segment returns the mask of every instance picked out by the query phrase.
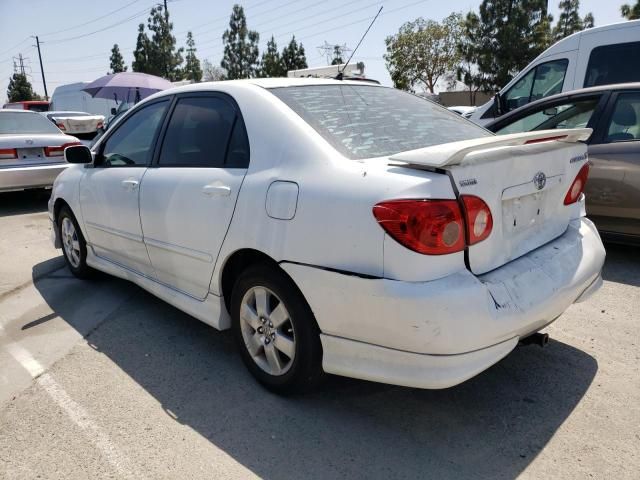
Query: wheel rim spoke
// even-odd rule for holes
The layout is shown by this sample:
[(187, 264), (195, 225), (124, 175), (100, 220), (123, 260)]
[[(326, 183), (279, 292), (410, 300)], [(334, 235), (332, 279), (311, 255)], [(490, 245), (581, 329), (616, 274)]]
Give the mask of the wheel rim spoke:
[(264, 346), (260, 335), (257, 332), (250, 336), (248, 342), (246, 342), (249, 353), (254, 357), (260, 353)]
[(255, 288), (254, 291), (256, 307), (257, 314), (262, 317), (268, 317), (268, 297), (266, 289), (262, 288)]
[(289, 320), (289, 315), (283, 303), (281, 301), (277, 307), (273, 310), (269, 316), (269, 320), (274, 324), (274, 328), (278, 328), (282, 326), (285, 321)]
[(276, 349), (272, 343), (268, 345), (265, 345), (264, 349), (267, 362), (269, 366), (273, 372), (273, 374), (280, 374), (282, 370), (283, 366), (280, 358)]
[(291, 359), (294, 357), (295, 351), (295, 345), (294, 341), (283, 334), (279, 332), (275, 335), (274, 344), (275, 348), (284, 354)]
[(243, 320), (248, 324), (256, 331), (260, 325), (260, 321), (257, 312), (254, 311), (252, 307), (245, 303), (241, 304), (241, 310), (240, 315), (242, 320)]

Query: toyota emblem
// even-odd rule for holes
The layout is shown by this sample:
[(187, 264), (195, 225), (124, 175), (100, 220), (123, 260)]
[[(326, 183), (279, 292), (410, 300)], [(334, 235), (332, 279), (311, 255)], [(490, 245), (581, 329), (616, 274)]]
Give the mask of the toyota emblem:
[(546, 176), (543, 172), (539, 171), (541, 172), (536, 173), (533, 179), (533, 182), (537, 189), (539, 190), (543, 189), (546, 184)]

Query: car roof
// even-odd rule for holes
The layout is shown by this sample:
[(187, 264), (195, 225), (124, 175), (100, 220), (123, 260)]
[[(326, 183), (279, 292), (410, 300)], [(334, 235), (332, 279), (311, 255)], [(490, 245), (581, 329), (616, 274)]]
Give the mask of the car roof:
[(550, 103), (576, 95), (583, 95), (594, 94), (611, 91), (632, 90), (640, 90), (640, 82), (632, 82), (628, 83), (613, 84), (591, 87), (563, 92), (550, 96), (542, 98), (511, 111), (500, 117), (488, 123), (484, 128), (490, 128), (494, 125), (503, 122), (508, 119), (519, 115), (523, 112), (530, 109), (534, 109), (538, 106), (546, 103)]
[(30, 114), (34, 114), (38, 115), (43, 112), (38, 112), (30, 110), (19, 109), (15, 109), (3, 108), (4, 109), (0, 109), (0, 113), (11, 113)]
[(46, 112), (41, 112), (46, 114), (47, 115), (54, 115), (67, 114), (65, 115), (72, 114), (90, 115), (92, 115), (87, 112), (75, 111), (48, 111)]

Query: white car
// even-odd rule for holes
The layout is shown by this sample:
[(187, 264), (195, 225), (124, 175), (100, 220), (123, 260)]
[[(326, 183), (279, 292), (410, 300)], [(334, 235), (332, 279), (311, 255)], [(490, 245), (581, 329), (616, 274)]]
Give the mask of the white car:
[(278, 392), (308, 388), (325, 372), (387, 383), (426, 388), (445, 388), (467, 380), (503, 358), (523, 339), (550, 324), (574, 302), (584, 300), (600, 286), (605, 252), (594, 225), (585, 217), (583, 190), (588, 171), (586, 146), (581, 142), (591, 130), (544, 131), (498, 137), (433, 103), (394, 89), (359, 82), (282, 78), (196, 84), (161, 92), (136, 105), (92, 147), (70, 147), (64, 152), (70, 163), (91, 163), (66, 170), (55, 182), (49, 208), (57, 248), (62, 247), (70, 270), (80, 278), (97, 269), (131, 281), (217, 329), (233, 328), (244, 362), (258, 381)]
[(447, 107), (447, 109), (453, 112), (463, 116), (464, 118), (468, 118), (475, 111), (476, 107), (472, 106), (450, 106), (452, 107)]
[(32, 111), (6, 109), (0, 111), (0, 192), (38, 188), (50, 188), (58, 174), (69, 166), (64, 157), (64, 147), (80, 144), (77, 138), (63, 134), (58, 128), (40, 114)]
[(103, 115), (95, 115), (84, 112), (58, 111), (51, 111), (42, 113), (59, 128), (63, 132), (77, 136), (81, 135), (93, 138), (99, 129), (103, 127), (105, 118)]

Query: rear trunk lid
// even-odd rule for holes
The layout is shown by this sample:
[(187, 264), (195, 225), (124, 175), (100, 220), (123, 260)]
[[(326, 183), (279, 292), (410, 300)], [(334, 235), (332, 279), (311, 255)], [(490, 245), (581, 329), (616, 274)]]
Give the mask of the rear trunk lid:
[(54, 156), (46, 156), (46, 147), (59, 147), (68, 143), (78, 142), (77, 138), (61, 134), (0, 134), (0, 150), (9, 149), (16, 149), (16, 158), (0, 158), (0, 167), (32, 166), (56, 163), (65, 163), (64, 156), (59, 153)]
[(396, 154), (390, 157), (391, 162), (414, 168), (424, 168), (448, 173), (455, 191), (462, 195), (474, 195), (481, 198), (490, 208), (493, 218), (493, 228), (490, 236), (481, 242), (468, 247), (468, 260), (471, 271), (476, 274), (486, 273), (546, 243), (563, 234), (575, 212), (575, 205), (564, 206), (564, 198), (580, 169), (587, 161), (587, 147), (583, 142), (591, 135), (591, 129), (573, 129), (561, 131), (553, 130), (483, 138), (450, 143)]
[(98, 130), (98, 126), (104, 122), (104, 116), (98, 115), (93, 115), (91, 116), (54, 116), (53, 119), (56, 124), (59, 128), (64, 127), (64, 133), (74, 134), (92, 133)]

